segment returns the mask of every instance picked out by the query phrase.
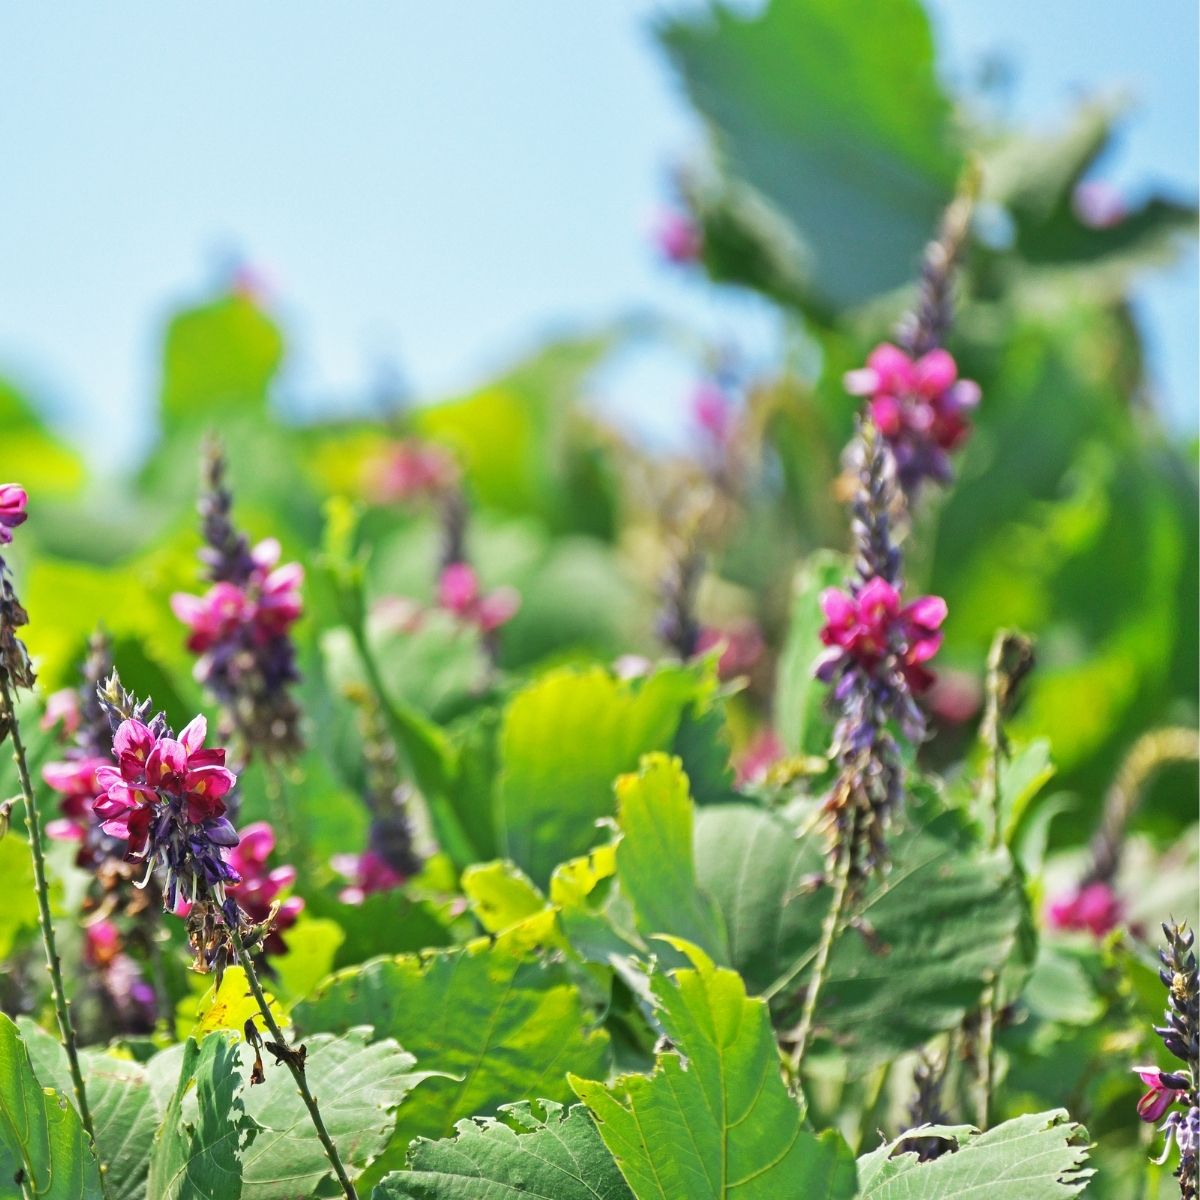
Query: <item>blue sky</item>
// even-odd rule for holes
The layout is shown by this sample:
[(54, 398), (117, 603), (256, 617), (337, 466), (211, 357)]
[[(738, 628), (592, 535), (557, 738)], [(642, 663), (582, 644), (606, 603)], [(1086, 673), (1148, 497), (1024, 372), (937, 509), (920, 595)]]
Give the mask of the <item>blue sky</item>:
[[(469, 386), (556, 328), (591, 325), (632, 309), (653, 309), (746, 344), (752, 355), (773, 344), (774, 320), (757, 302), (696, 288), (658, 265), (646, 247), (645, 223), (663, 195), (668, 166), (696, 149), (700, 134), (648, 29), (661, 5), (632, 0), (570, 5), (554, 0), (465, 5), (362, 0), (351, 7), (299, 0), (285, 6), (157, 0), (156, 4), (6, 6), (0, 14), (0, 146), (6, 166), (0, 248), (0, 371), (24, 383), (94, 456), (128, 460), (146, 441), (162, 323), (171, 304), (205, 289), (231, 251), (247, 255), (270, 279), (293, 347), (286, 389), (309, 403), (363, 392), (387, 364), (399, 365), (416, 394), (434, 396)], [(1197, 15), (1194, 0), (1135, 5), (1108, 0), (936, 0), (933, 10), (947, 76), (969, 80), (987, 54), (1002, 52), (1017, 68), (1009, 100), (1014, 117), (1053, 125), (1079, 96), (1120, 89), (1135, 101), (1126, 135), (1105, 176), (1134, 191), (1156, 182), (1187, 196), (1197, 191)], [(1141, 309), (1164, 405), (1186, 429), (1195, 426), (1197, 277), (1195, 258), (1141, 288)], [(608, 383), (607, 401), (653, 439), (673, 428), (691, 370), (683, 360), (641, 362)]]

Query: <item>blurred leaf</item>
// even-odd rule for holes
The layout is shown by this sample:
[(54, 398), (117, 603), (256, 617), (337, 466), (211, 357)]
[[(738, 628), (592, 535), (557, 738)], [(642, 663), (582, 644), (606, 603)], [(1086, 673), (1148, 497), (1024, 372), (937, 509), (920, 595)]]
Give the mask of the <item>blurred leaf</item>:
[(212, 423), (227, 413), (263, 412), (266, 408), (268, 388), (283, 359), (283, 338), (273, 321), (247, 296), (234, 294), (177, 313), (168, 324), (165, 338), (160, 402), (164, 426), (169, 429), (183, 424)]
[(539, 1101), (500, 1106), (498, 1119), (467, 1120), (457, 1123), (454, 1139), (434, 1143), (418, 1138), (409, 1154), (408, 1170), (388, 1175), (375, 1190), (375, 1200), (521, 1200), (538, 1195), (559, 1200), (633, 1200), (630, 1193), (583, 1106), (568, 1108), (553, 1102)]
[(459, 950), (376, 960), (339, 973), (294, 1011), (296, 1022), (305, 1032), (370, 1023), (379, 1037), (395, 1037), (426, 1068), (455, 1077), (429, 1079), (401, 1110), (397, 1133), (379, 1169), (402, 1166), (404, 1147), (413, 1136), (444, 1137), (452, 1133), (455, 1121), (475, 1115), (495, 1114), (500, 1105), (521, 1097), (569, 1098), (563, 1074), (571, 1069), (592, 1073), (605, 1068), (609, 1037), (600, 1029), (589, 1029), (578, 990), (559, 966), (543, 964), (510, 939), (502, 937), (493, 942), (483, 938)]
[[(411, 1070), (416, 1060), (390, 1039), (367, 1043), (371, 1030), (353, 1027), (340, 1036), (320, 1033), (308, 1039), (306, 1065), (319, 1099), (322, 1118), (352, 1181), (385, 1149), (394, 1130), (396, 1109), (427, 1075)], [(320, 1195), (319, 1183), (332, 1173), (323, 1148), (313, 1133), (312, 1120), (288, 1071), (280, 1064), (267, 1071), (265, 1082), (242, 1093), (249, 1118), (260, 1126), (260, 1131), (243, 1153), (242, 1200), (291, 1200), (295, 1197)], [(253, 1057), (250, 1047), (242, 1047), (242, 1066), (248, 1076)]]
[(660, 25), (660, 38), (682, 77), (691, 100), (713, 127), (719, 155), (732, 174), (752, 187), (789, 222), (803, 245), (802, 266), (809, 304), (825, 311), (853, 307), (907, 282), (953, 188), (960, 160), (953, 146), (951, 108), (935, 77), (932, 39), (924, 9), (916, 0), (773, 0), (752, 16), (722, 5)]
[[(31, 852), (25, 835), (23, 815), (23, 801), (14, 807), (12, 826), (0, 842), (0, 877), (5, 881), (6, 899), (0, 914), (0, 960), (7, 961), (20, 935), (38, 925), (37, 895), (34, 888)], [(9, 797), (7, 791), (1, 798)]]
[(774, 727), (785, 748), (792, 754), (824, 756), (831, 743), (833, 722), (825, 708), (829, 688), (815, 678), (814, 668), (822, 650), (819, 634), (826, 622), (820, 605), (821, 594), (828, 588), (843, 586), (849, 572), (844, 556), (821, 550), (808, 558), (796, 576), (786, 642), (780, 654), (776, 677)]
[(545, 897), (520, 870), (510, 863), (495, 862), (470, 866), (462, 875), (462, 887), (478, 920), (489, 933), (497, 933), (526, 918), (542, 911), (546, 905)]
[(54, 436), (39, 418), (29, 400), (7, 381), (0, 379), (0, 481), (21, 483), (30, 495), (31, 522), (36, 519), (38, 503), (44, 498), (68, 496), (78, 492), (84, 480), (84, 468), (79, 455)]
[[(232, 1031), (240, 1037), (247, 1020), (260, 1014), (258, 1005), (249, 987), (243, 967), (231, 964), (224, 972), (219, 987), (214, 983), (203, 996), (189, 1035), (204, 1040), (206, 1034), (219, 1030)], [(263, 989), (276, 1022), (285, 1027), (290, 1024), (289, 1018), (270, 992)]]
[(981, 1133), (967, 1126), (935, 1126), (922, 1128), (921, 1136), (943, 1135), (954, 1151), (922, 1164), (915, 1153), (902, 1151), (901, 1145), (907, 1133), (857, 1160), (863, 1200), (1063, 1200), (1079, 1195), (1093, 1172), (1083, 1165), (1087, 1158), (1088, 1131), (1070, 1121), (1067, 1112), (1060, 1110), (1022, 1116)]
[(50, 1089), (43, 1089), (34, 1073), (26, 1047), (15, 1024), (6, 1015), (0, 1014), (0, 1150), (7, 1164), (24, 1172), (23, 1193), (39, 1200), (101, 1200), (99, 1175), (93, 1153), (76, 1111), (63, 1096)]
[(345, 933), (335, 921), (327, 918), (315, 918), (302, 911), (294, 926), (286, 931), (287, 953), (272, 956), (271, 963), (280, 994), (294, 1001), (307, 995), (333, 970), (336, 954), (345, 939)]
[(821, 1196), (833, 1200), (851, 1200), (856, 1194), (854, 1166), (848, 1149), (836, 1131), (817, 1135), (805, 1130), (802, 1113), (781, 1079), (779, 1053), (764, 1001), (749, 999), (736, 972), (717, 968), (701, 951), (680, 941), (676, 946), (695, 966), (652, 978), (651, 987), (658, 1006), (658, 1017), (673, 1049), (658, 1055), (653, 1075), (623, 1075), (610, 1084), (570, 1076), (573, 1088), (595, 1117), (600, 1134), (637, 1200), (665, 1200), (739, 1197), (743, 1200), (774, 1200), (781, 1196)]
[[(659, 753), (645, 756), (636, 774), (629, 774), (617, 779), (617, 821), (622, 835), (616, 849), (616, 863), (622, 891), (631, 903), (641, 931), (648, 938), (667, 933), (697, 946), (721, 964), (730, 961), (721, 914), (708, 896), (702, 893), (697, 885), (693, 855), (693, 806), (680, 761)], [(671, 954), (665, 960), (674, 966)]]
[(545, 885), (557, 863), (583, 853), (599, 839), (595, 822), (614, 813), (612, 788), (617, 775), (635, 769), (642, 754), (669, 748), (684, 709), (698, 691), (697, 676), (686, 668), (664, 668), (644, 680), (631, 683), (615, 679), (603, 668), (567, 669), (549, 672), (517, 693), (506, 708), (501, 735), (501, 767), (496, 806), (501, 851), (524, 869), (535, 884)]

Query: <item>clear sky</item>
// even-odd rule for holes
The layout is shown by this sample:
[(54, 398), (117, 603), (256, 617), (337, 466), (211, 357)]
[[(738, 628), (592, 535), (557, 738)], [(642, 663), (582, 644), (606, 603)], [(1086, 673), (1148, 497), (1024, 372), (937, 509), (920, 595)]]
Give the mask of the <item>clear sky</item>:
[[(647, 219), (663, 195), (667, 167), (696, 148), (699, 133), (648, 27), (663, 5), (630, 0), (585, 4), (530, 0), (495, 3), (295, 0), (285, 5), (169, 1), (9, 5), (0, 10), (0, 151), (5, 165), (0, 243), (0, 371), (29, 387), (92, 455), (127, 458), (145, 444), (162, 322), (169, 305), (203, 290), (232, 252), (241, 252), (269, 278), (293, 346), (286, 391), (306, 403), (363, 393), (386, 365), (399, 365), (415, 393), (429, 397), (469, 386), (553, 329), (593, 324), (631, 310), (653, 309), (760, 349), (770, 344), (774, 325), (761, 304), (691, 286), (657, 264), (644, 239)], [(1197, 16), (1195, 0), (1131, 4), (1121, 0), (936, 0), (933, 10), (948, 77), (969, 80), (987, 56), (1001, 51), (1016, 69), (1008, 103), (1021, 120), (1053, 125), (1078, 96), (1123, 88), (1135, 102), (1124, 141), (1106, 176), (1132, 192), (1158, 182), (1187, 197), (1197, 191)], [(1165, 405), (1186, 429), (1195, 425), (1197, 385), (1197, 271), (1194, 259), (1143, 287), (1141, 311)], [(680, 409), (689, 367), (659, 358), (633, 364), (600, 387), (609, 402), (651, 437), (667, 436)]]

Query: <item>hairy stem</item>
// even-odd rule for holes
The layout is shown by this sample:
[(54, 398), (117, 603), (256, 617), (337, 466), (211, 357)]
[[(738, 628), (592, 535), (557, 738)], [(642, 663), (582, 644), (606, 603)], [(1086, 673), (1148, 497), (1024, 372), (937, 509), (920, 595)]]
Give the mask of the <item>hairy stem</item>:
[[(94, 1126), (78, 1057), (76, 1037), (69, 1009), (51, 915), (40, 818), (31, 782), (26, 753), (7, 676), (0, 669), (0, 695), (8, 718), (10, 738), (25, 805), (27, 831), (32, 857), (40, 926), (61, 1042), (66, 1052), (73, 1088), (82, 1125), (94, 1148), (96, 1143)], [(100, 1175), (102, 1192), (108, 1195), (106, 1174), (102, 1171)]]
[(231, 932), (232, 943), (264, 1022), (275, 1044), (285, 1051), (277, 1056), (287, 1066), (293, 1077), (300, 1095), (308, 1111), (315, 1130), (340, 1186), (347, 1200), (358, 1200), (357, 1193), (347, 1174), (335, 1145), (324, 1123), (317, 1101), (309, 1089), (302, 1060), (287, 1049), (287, 1043), (266, 999), (251, 956), (244, 945), (240, 932), (234, 928)]
[(790, 1059), (790, 1073), (794, 1083), (798, 1081), (802, 1064), (810, 1042), (816, 1010), (833, 946), (841, 926), (848, 894), (853, 854), (853, 837), (845, 837), (839, 849), (833, 883), (834, 893), (823, 924), (817, 954), (806, 990), (804, 1006), (796, 1041)]

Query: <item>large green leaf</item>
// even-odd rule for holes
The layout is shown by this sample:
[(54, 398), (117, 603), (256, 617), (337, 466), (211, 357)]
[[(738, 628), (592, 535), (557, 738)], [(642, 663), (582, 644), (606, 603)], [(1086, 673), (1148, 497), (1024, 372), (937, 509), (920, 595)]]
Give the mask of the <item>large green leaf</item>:
[(0, 1014), (0, 1166), (8, 1171), (7, 1179), (13, 1179), (18, 1170), (23, 1173), (24, 1195), (42, 1200), (101, 1200), (99, 1174), (89, 1141), (75, 1110), (66, 1099), (51, 1089), (43, 1089), (33, 1069), (27, 1049), (15, 1024), (6, 1015)]
[(811, 302), (826, 310), (854, 306), (906, 282), (953, 189), (959, 159), (952, 146), (951, 109), (935, 78), (933, 46), (925, 10), (916, 0), (773, 0), (753, 16), (722, 6), (666, 22), (659, 33), (695, 105), (714, 128), (719, 151), (732, 174), (754, 188), (789, 223), (802, 244), (800, 263)]
[(568, 1070), (591, 1072), (603, 1069), (608, 1057), (608, 1035), (601, 1029), (589, 1029), (580, 994), (560, 966), (545, 964), (527, 951), (526, 943), (502, 936), (495, 941), (479, 940), (459, 950), (375, 960), (335, 974), (317, 994), (297, 1007), (294, 1020), (305, 1031), (371, 1024), (378, 1036), (395, 1037), (425, 1068), (454, 1078), (429, 1078), (401, 1109), (395, 1138), (381, 1166), (399, 1167), (404, 1147), (412, 1136), (447, 1137), (459, 1118), (495, 1113), (501, 1104), (521, 1098), (570, 1099), (564, 1076)]
[(374, 1200), (532, 1200), (538, 1196), (554, 1200), (632, 1200), (630, 1191), (582, 1105), (567, 1109), (556, 1103), (541, 1101), (501, 1106), (499, 1119), (464, 1120), (458, 1123), (454, 1139), (434, 1142), (419, 1139), (413, 1144), (407, 1170), (386, 1176), (374, 1193)]
[(537, 885), (545, 887), (556, 864), (586, 852), (598, 840), (596, 821), (614, 814), (612, 786), (618, 775), (635, 769), (642, 754), (669, 748), (685, 707), (695, 698), (699, 685), (697, 672), (684, 668), (664, 668), (643, 681), (620, 681), (599, 666), (586, 669), (569, 668), (551, 671), (515, 695), (505, 713), (501, 734), (501, 770), (496, 801), (500, 853), (516, 862)]
[(210, 1197), (238, 1200), (242, 1193), (242, 1154), (260, 1130), (246, 1113), (242, 1095), (243, 1071), (237, 1046), (223, 1033), (211, 1033), (200, 1046), (190, 1037), (185, 1044), (177, 1086), (170, 1100), (150, 1158), (147, 1194), (157, 1200), (203, 1200)]
[[(892, 869), (869, 886), (853, 914), (858, 919), (839, 936), (832, 954), (816, 1022), (818, 1029), (850, 1052), (856, 1072), (924, 1042), (934, 1033), (954, 1027), (980, 995), (989, 974), (1001, 968), (1013, 952), (1023, 909), (1021, 885), (1006, 851), (986, 852), (965, 817), (953, 810), (933, 816), (924, 805), (913, 812), (912, 824), (892, 838)], [(781, 1000), (802, 984), (815, 953), (830, 891), (810, 885), (825, 868), (822, 839), (813, 831), (798, 839), (782, 817), (745, 805), (699, 809), (697, 824), (698, 881), (723, 911), (734, 963), (756, 989)]]
[(727, 966), (729, 957), (722, 917), (713, 902), (697, 886), (693, 853), (694, 808), (689, 794), (688, 781), (678, 759), (659, 753), (647, 755), (637, 773), (624, 776), (617, 781), (618, 824), (622, 834), (615, 853), (621, 890), (631, 903), (640, 929), (647, 938), (667, 933), (696, 945), (717, 961)]
[(0, 481), (20, 481), (32, 498), (31, 511), (36, 515), (37, 506), (43, 498), (76, 492), (85, 477), (80, 457), (54, 437), (37, 416), (30, 401), (5, 380), (0, 379), (0, 428), (4, 432), (0, 443)]
[[(107, 1200), (144, 1200), (150, 1153), (162, 1114), (150, 1088), (145, 1066), (115, 1054), (84, 1050), (79, 1053), (97, 1140), (97, 1155), (105, 1171)], [(71, 1083), (66, 1054), (60, 1042), (27, 1018), (20, 1018), (18, 1024), (38, 1076), (64, 1095), (70, 1095)]]
[[(319, 1034), (307, 1039), (306, 1068), (312, 1089), (319, 1099), (322, 1118), (352, 1179), (357, 1178), (386, 1147), (394, 1131), (396, 1109), (425, 1075), (410, 1070), (416, 1060), (390, 1039), (369, 1043), (370, 1029), (357, 1027), (340, 1036)], [(282, 1200), (318, 1194), (318, 1184), (332, 1172), (322, 1146), (314, 1135), (311, 1118), (286, 1068), (281, 1065), (267, 1070), (265, 1082), (242, 1093), (248, 1116), (262, 1128), (243, 1155), (242, 1200)], [(242, 1047), (243, 1068), (248, 1077), (252, 1057), (249, 1047)]]
[(922, 1164), (915, 1153), (903, 1151), (904, 1134), (858, 1160), (862, 1200), (1065, 1200), (1079, 1195), (1093, 1171), (1083, 1166), (1087, 1158), (1087, 1131), (1071, 1121), (1064, 1110), (1020, 1116), (982, 1133), (969, 1127), (923, 1127), (921, 1136), (942, 1135), (953, 1151)]
[(610, 1084), (572, 1077), (571, 1084), (596, 1119), (600, 1134), (638, 1200), (727, 1200), (771, 1200), (784, 1195), (849, 1200), (856, 1195), (855, 1170), (848, 1147), (836, 1132), (815, 1135), (805, 1129), (801, 1111), (781, 1080), (779, 1054), (765, 1002), (749, 998), (737, 973), (717, 967), (698, 949), (679, 942), (695, 966), (651, 979), (659, 1020), (674, 1049), (658, 1056), (653, 1075), (624, 1075)]

